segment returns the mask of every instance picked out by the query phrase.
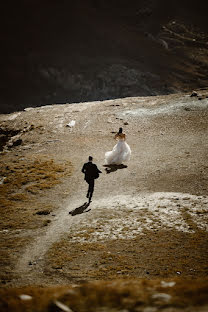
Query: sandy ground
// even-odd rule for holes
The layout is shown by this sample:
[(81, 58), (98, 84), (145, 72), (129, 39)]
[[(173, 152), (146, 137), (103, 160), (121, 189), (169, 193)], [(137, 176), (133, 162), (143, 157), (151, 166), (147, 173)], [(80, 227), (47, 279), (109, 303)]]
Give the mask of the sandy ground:
[[(47, 226), (28, 227), (26, 218), (24, 225), (17, 223), (15, 228), (2, 226), (1, 233), (3, 250), (9, 255), (8, 261), (2, 265), (2, 286), (44, 285), (53, 285), (105, 279), (130, 278), (206, 278), (208, 271), (207, 263), (208, 257), (207, 225), (208, 215), (208, 163), (207, 159), (208, 139), (208, 98), (200, 100), (187, 94), (166, 96), (118, 99), (109, 101), (74, 104), (54, 105), (37, 108), (28, 108), (22, 112), (0, 116), (1, 127), (9, 129), (20, 129), (21, 145), (5, 150), (1, 153), (3, 163), (8, 161), (12, 162), (29, 157), (40, 158), (45, 155), (58, 163), (70, 161), (73, 168), (72, 175), (62, 179), (62, 183), (46, 191), (31, 195), (34, 201), (34, 205), (24, 203), (31, 213), (41, 208), (41, 203), (53, 205), (53, 210), (46, 216), (36, 216), (31, 222), (39, 224), (41, 220), (49, 221)], [(123, 128), (132, 151), (131, 160), (122, 168), (105, 168), (104, 155), (106, 151), (111, 150), (115, 143), (113, 137), (119, 126)], [(94, 196), (91, 205), (85, 205), (87, 185), (80, 170), (90, 154), (94, 157), (94, 161), (102, 171), (100, 178), (96, 180)], [(68, 123), (73, 120), (77, 123), (72, 127), (67, 127)], [(15, 245), (21, 238), (27, 238), (26, 242)], [(35, 125), (31, 131), (22, 131), (31, 125)], [(8, 245), (12, 237), (14, 245)]]

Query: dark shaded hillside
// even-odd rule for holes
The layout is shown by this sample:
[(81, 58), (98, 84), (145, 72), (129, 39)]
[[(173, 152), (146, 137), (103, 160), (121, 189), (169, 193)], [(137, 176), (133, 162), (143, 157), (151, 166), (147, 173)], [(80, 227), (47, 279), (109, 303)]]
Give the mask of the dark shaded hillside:
[(206, 4), (204, 0), (199, 6), (196, 2), (180, 1), (169, 4), (163, 0), (155, 2), (146, 0), (134, 1), (104, 1), (99, 0), (89, 1), (22, 1), (14, 3), (10, 2), (2, 4), (1, 35), (3, 46), (1, 53), (1, 81), (0, 112), (9, 112), (29, 106), (36, 106), (53, 103), (79, 102), (131, 96), (140, 96), (162, 94), (188, 90), (198, 87), (208, 86), (207, 76), (208, 66), (208, 37), (207, 33)]

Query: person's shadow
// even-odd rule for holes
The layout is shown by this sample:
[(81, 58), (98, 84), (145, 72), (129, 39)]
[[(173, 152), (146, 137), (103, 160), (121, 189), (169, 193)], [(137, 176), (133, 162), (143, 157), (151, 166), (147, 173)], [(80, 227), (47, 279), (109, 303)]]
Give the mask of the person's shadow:
[(104, 165), (105, 168), (106, 166), (105, 170), (107, 174), (112, 173), (110, 172), (115, 172), (116, 170), (121, 169), (127, 168), (127, 166), (122, 164), (118, 165), (114, 164), (110, 165)]
[(74, 215), (85, 213), (90, 211), (92, 209), (85, 210), (89, 207), (90, 203), (85, 202), (84, 204), (79, 207), (78, 207), (68, 213), (71, 214), (72, 216), (76, 216)]

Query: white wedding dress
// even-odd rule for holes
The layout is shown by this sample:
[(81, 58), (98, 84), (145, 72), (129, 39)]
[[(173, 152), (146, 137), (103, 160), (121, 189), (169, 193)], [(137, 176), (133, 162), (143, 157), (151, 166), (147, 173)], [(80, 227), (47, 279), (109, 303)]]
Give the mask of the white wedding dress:
[(108, 165), (114, 164), (119, 165), (123, 163), (124, 162), (129, 160), (131, 155), (131, 150), (129, 146), (123, 138), (119, 138), (118, 141), (118, 143), (114, 146), (112, 151), (109, 151), (105, 153), (105, 164)]

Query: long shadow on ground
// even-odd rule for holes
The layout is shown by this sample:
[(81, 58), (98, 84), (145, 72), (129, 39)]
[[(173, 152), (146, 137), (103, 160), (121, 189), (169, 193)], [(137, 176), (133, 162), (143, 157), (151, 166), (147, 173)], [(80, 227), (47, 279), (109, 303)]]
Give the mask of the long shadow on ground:
[(72, 216), (76, 216), (74, 215), (85, 213), (90, 211), (92, 209), (85, 210), (89, 207), (90, 203), (85, 202), (84, 204), (79, 207), (78, 207), (68, 213), (71, 214)]
[(127, 166), (122, 164), (118, 165), (114, 164), (112, 165), (104, 165), (105, 168), (106, 166), (105, 170), (107, 174), (112, 173), (110, 172), (115, 172), (116, 170), (121, 169), (127, 168)]

